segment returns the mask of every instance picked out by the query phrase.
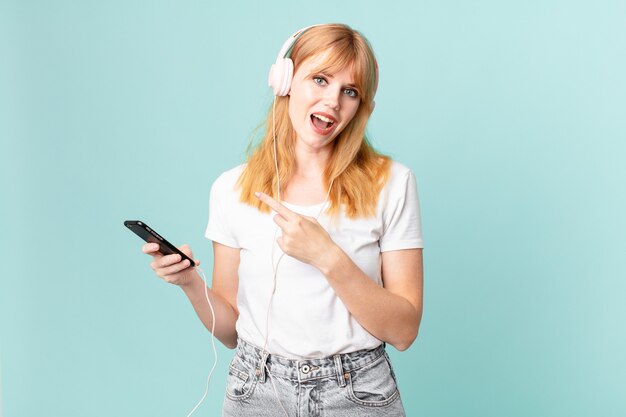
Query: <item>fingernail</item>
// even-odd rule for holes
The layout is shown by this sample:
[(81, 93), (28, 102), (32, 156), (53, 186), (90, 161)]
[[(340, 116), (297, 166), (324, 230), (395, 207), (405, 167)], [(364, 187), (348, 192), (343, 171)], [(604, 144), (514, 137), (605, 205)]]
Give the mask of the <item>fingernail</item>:
[(254, 193), (257, 198), (260, 198), (261, 194), (260, 192), (256, 192)]

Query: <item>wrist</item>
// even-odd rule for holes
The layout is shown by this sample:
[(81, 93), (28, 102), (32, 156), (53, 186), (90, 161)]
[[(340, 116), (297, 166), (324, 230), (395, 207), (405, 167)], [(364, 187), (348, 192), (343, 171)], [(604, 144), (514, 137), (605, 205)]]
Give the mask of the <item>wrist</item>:
[(324, 255), (319, 258), (319, 262), (317, 268), (327, 277), (329, 277), (332, 271), (336, 269), (345, 253), (341, 249), (339, 246), (333, 243), (330, 248), (330, 249), (325, 252)]
[(200, 290), (204, 291), (203, 286), (204, 282), (194, 268), (193, 270), (189, 272), (189, 277), (182, 283), (178, 286), (188, 295), (196, 292)]

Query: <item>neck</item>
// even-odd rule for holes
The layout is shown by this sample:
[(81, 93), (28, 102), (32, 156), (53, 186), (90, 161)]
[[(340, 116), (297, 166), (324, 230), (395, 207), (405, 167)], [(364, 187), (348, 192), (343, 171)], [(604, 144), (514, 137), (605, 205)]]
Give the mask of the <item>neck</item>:
[(323, 148), (319, 149), (312, 149), (301, 146), (296, 146), (296, 171), (294, 174), (302, 178), (310, 180), (323, 177), (327, 164), (331, 154), (331, 148), (329, 144)]

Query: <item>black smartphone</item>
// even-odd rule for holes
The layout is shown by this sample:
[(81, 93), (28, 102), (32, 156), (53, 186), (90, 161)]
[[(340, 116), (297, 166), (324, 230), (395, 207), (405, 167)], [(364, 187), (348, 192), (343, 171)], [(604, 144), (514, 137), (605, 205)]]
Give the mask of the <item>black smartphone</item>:
[(127, 220), (123, 222), (125, 226), (136, 234), (145, 241), (149, 243), (159, 243), (159, 252), (165, 255), (178, 254), (182, 257), (181, 261), (186, 259), (190, 261), (190, 266), (196, 266), (195, 262), (151, 228), (143, 222), (136, 220)]

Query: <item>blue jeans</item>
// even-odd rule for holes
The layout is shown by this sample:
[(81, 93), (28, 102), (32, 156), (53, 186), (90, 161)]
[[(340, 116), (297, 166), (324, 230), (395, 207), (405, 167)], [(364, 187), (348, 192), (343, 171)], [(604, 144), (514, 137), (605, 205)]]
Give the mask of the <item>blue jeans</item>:
[(390, 362), (383, 345), (371, 350), (364, 350), (317, 359), (294, 360), (263, 353), (261, 349), (240, 339), (234, 357), (230, 364), (222, 417), (286, 417), (285, 410), (289, 417), (404, 417), (405, 413)]

